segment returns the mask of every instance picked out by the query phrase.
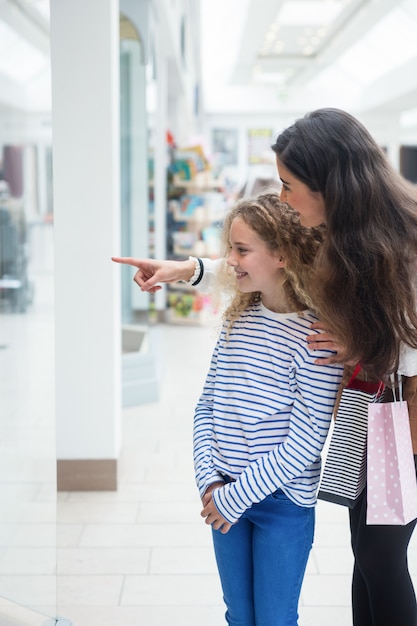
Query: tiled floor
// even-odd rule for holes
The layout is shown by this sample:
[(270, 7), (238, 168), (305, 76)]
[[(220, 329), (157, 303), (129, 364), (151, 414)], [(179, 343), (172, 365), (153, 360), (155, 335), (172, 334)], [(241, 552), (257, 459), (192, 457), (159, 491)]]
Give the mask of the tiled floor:
[[(221, 594), (211, 547), (210, 530), (199, 516), (200, 504), (193, 477), (191, 436), (193, 409), (205, 376), (215, 335), (214, 328), (160, 326), (155, 329), (165, 356), (164, 377), (160, 400), (156, 403), (124, 411), (124, 443), (120, 466), (120, 485), (118, 493), (86, 494), (80, 493), (60, 494), (58, 511), (59, 533), (59, 605), (61, 614), (72, 619), (76, 626), (123, 626), (164, 626), (168, 624), (182, 626), (216, 626), (224, 623)], [(340, 507), (319, 503), (316, 544), (311, 556), (303, 589), (300, 616), (300, 626), (342, 626), (350, 624), (349, 589), (352, 564), (346, 511)]]
[[(194, 406), (204, 379), (216, 333), (215, 327), (185, 327), (162, 325), (152, 327), (161, 361), (162, 382), (159, 401), (123, 411), (123, 445), (119, 467), (119, 488), (117, 492), (85, 493), (59, 493), (56, 513), (53, 488), (53, 382), (51, 356), (53, 352), (52, 277), (49, 271), (39, 273), (35, 306), (24, 316), (6, 313), (0, 314), (0, 345), (8, 346), (0, 351), (1, 378), (0, 471), (0, 626), (41, 626), (51, 623), (47, 618), (8, 604), (3, 598), (13, 599), (49, 615), (57, 592), (59, 615), (77, 626), (217, 626), (224, 624), (222, 598), (211, 547), (210, 530), (199, 516), (200, 504), (193, 478), (191, 432)], [(317, 508), (316, 538), (303, 586), (300, 609), (300, 626), (350, 626), (350, 581), (352, 565), (346, 509), (320, 501)], [(410, 550), (410, 566), (417, 583), (417, 539), (415, 535)], [(21, 452), (17, 461), (11, 453), (11, 443)], [(55, 579), (55, 548), (59, 573)], [(55, 515), (57, 519), (57, 539), (55, 535)]]

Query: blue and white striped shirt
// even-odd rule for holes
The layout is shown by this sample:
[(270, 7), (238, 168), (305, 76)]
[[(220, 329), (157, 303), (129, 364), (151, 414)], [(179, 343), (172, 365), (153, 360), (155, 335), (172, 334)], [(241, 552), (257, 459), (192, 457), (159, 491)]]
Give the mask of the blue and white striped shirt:
[(318, 319), (310, 312), (281, 314), (269, 311), (259, 302), (247, 308), (234, 323), (227, 339), (224, 325), (215, 347), (206, 381), (195, 411), (194, 426), (194, 458), (197, 486), (202, 497), (209, 485), (228, 476), (234, 480), (213, 492), (213, 500), (221, 515), (230, 523), (235, 523), (246, 510), (278, 489), (282, 489), (289, 498), (300, 506), (311, 507), (316, 504), (316, 495), (321, 469), (321, 453), (329, 428), (334, 404), (342, 373), (342, 367), (335, 365), (320, 366), (313, 363), (315, 359), (329, 356), (330, 351), (318, 350), (312, 352), (307, 349), (306, 337), (312, 333), (309, 325)]

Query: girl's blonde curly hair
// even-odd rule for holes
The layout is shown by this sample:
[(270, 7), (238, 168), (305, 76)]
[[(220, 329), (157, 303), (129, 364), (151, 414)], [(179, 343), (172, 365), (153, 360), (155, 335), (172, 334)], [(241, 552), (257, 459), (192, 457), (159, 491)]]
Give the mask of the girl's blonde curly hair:
[[(324, 238), (324, 227), (308, 228), (301, 226), (298, 214), (286, 204), (282, 203), (276, 191), (266, 191), (253, 198), (243, 198), (234, 205), (225, 218), (221, 240), (221, 253), (227, 259), (230, 249), (230, 231), (233, 220), (238, 217), (242, 220), (261, 238), (272, 253), (279, 253), (287, 261), (284, 270), (285, 276), (283, 286), (287, 305), (295, 311), (314, 309), (309, 293), (309, 287), (314, 269), (314, 260)], [(229, 330), (242, 311), (249, 305), (260, 300), (260, 292), (246, 293), (240, 292), (234, 270), (225, 264), (219, 274), (218, 287), (232, 294), (231, 300), (222, 317), (228, 322)]]

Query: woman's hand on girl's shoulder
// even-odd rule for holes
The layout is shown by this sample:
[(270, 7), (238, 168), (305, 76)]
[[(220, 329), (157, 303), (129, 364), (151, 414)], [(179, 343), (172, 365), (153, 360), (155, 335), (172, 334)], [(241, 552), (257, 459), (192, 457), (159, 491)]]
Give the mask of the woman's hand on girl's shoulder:
[[(329, 357), (316, 359), (315, 363), (319, 365), (335, 364), (345, 363), (343, 364), (348, 364), (345, 358), (346, 352), (345, 346), (339, 342), (336, 336), (322, 323), (320, 321), (313, 323), (310, 327), (312, 330), (319, 331), (307, 336), (308, 349), (312, 351), (317, 350), (328, 350), (335, 353)], [(354, 366), (357, 363), (353, 363)]]

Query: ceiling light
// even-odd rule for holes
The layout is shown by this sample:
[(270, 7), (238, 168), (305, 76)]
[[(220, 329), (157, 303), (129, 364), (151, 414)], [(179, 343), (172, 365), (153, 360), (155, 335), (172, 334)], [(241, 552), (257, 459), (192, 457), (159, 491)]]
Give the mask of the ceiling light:
[(339, 1), (330, 3), (325, 0), (286, 0), (283, 4), (278, 14), (277, 19), (278, 23), (282, 26), (322, 25), (332, 23), (340, 14), (345, 8), (342, 2)]
[(282, 41), (280, 40), (275, 43), (273, 50), (274, 53), (277, 54), (283, 51), (285, 47), (285, 43)]
[(257, 71), (253, 70), (253, 82), (257, 84), (276, 85), (280, 85), (285, 83), (287, 77), (285, 72), (267, 72)]
[(273, 22), (269, 28), (269, 30), (275, 33), (276, 33), (280, 30), (281, 26), (277, 22)]

